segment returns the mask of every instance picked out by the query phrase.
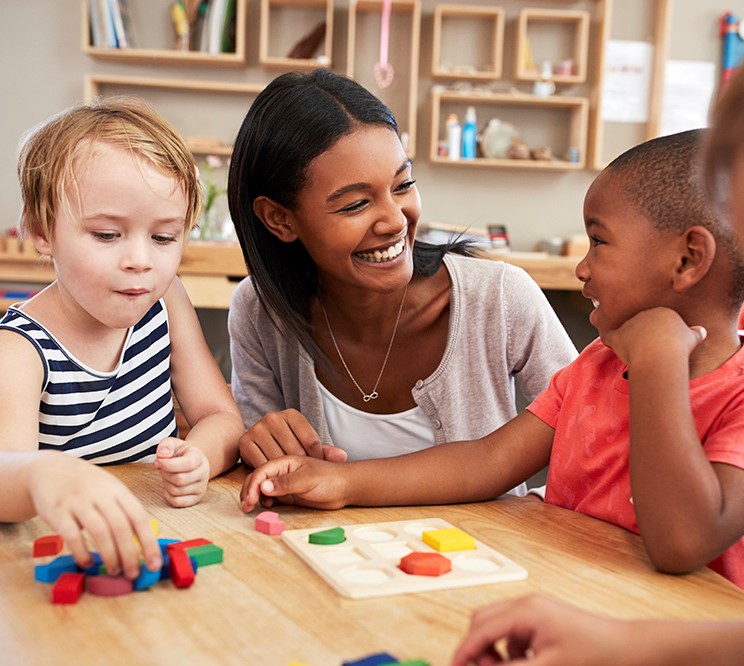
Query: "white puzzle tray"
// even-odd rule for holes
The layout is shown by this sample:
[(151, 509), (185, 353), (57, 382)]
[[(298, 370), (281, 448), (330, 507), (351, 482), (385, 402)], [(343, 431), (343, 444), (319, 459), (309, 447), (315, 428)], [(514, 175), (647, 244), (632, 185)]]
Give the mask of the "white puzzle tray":
[(452, 570), (440, 576), (410, 575), (398, 568), (401, 558), (413, 552), (437, 552), (421, 540), (422, 533), (429, 530), (450, 529), (455, 527), (443, 519), (425, 518), (420, 520), (344, 525), (346, 541), (335, 545), (317, 545), (309, 542), (309, 535), (327, 529), (323, 527), (283, 531), (282, 537), (290, 548), (296, 553), (340, 594), (352, 598), (360, 598), (411, 593), (520, 580), (527, 578), (527, 570), (476, 539), (475, 549), (469, 550), (442, 552), (452, 563)]

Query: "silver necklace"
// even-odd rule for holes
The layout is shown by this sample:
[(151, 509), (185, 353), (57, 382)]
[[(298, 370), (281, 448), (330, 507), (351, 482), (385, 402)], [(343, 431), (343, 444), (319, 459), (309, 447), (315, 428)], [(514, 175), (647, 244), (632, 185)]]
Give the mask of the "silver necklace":
[(387, 349), (383, 363), (372, 391), (368, 394), (363, 390), (352, 374), (341, 352), (334, 335), (322, 299), (318, 298), (327, 326), (332, 341), (336, 351), (348, 375), (361, 394), (362, 398), (365, 403), (378, 398), (379, 396), (377, 389), (384, 371), (396, 336), (407, 291), (407, 284), (399, 307), (393, 332)]

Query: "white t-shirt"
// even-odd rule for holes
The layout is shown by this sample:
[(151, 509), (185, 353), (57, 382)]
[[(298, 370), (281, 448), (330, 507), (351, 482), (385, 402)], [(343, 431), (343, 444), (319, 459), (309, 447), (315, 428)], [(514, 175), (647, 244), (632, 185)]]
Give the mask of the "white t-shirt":
[(343, 442), (342, 448), (346, 451), (349, 461), (373, 458), (391, 457), (429, 448), (435, 444), (435, 436), (429, 420), (421, 408), (417, 406), (406, 411), (394, 414), (374, 414), (363, 412), (341, 401), (318, 381), (324, 411), (332, 441)]

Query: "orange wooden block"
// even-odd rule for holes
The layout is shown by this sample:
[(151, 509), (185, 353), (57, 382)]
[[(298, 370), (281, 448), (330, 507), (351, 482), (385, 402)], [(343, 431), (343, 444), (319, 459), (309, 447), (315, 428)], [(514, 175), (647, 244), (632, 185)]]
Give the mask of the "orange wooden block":
[(421, 552), (413, 552), (400, 559), (400, 569), (407, 573), (412, 575), (435, 576), (440, 576), (452, 570), (451, 561), (439, 553)]

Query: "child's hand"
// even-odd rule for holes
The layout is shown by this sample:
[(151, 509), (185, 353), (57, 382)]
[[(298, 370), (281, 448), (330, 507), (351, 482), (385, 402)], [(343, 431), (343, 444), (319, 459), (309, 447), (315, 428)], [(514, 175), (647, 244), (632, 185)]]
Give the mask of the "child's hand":
[(610, 347), (623, 362), (629, 365), (636, 355), (641, 353), (653, 358), (661, 359), (668, 354), (685, 354), (689, 356), (692, 352), (705, 338), (707, 334), (704, 328), (700, 326), (689, 327), (675, 311), (664, 307), (658, 307), (640, 312), (626, 321), (619, 327), (605, 334), (602, 341)]
[[(620, 663), (627, 657), (627, 650), (635, 638), (630, 630), (622, 623), (594, 616), (546, 597), (534, 596), (495, 603), (481, 608), (473, 614), (468, 632), (454, 654), (451, 666), (465, 666), (469, 664), (495, 664), (513, 660), (519, 663), (549, 666), (560, 664), (600, 664), (611, 666)], [(509, 656), (499, 654), (494, 644), (502, 640)]]
[(153, 464), (160, 473), (164, 483), (164, 491), (165, 497), (169, 504), (175, 507), (187, 507), (198, 503), (206, 491), (210, 475), (210, 469), (208, 460), (202, 450), (179, 439), (170, 437), (162, 440), (158, 445), (156, 452), (156, 459)]
[(284, 503), (293, 504), (322, 509), (337, 509), (346, 505), (346, 465), (319, 460), (305, 456), (284, 456), (275, 459), (261, 466), (246, 478), (240, 495), (242, 508), (246, 513), (252, 511), (261, 501), (264, 506), (271, 506), (272, 500), (264, 499), (268, 497), (281, 499)]
[[(162, 567), (162, 556), (148, 516), (140, 502), (122, 482), (106, 471), (86, 461), (61, 453), (42, 454), (31, 466), (29, 477), (29, 491), (39, 517), (46, 522), (53, 531), (61, 536), (80, 567), (92, 566), (93, 560), (83, 538), (84, 531), (90, 535), (109, 573), (116, 575), (122, 571), (128, 578), (135, 578), (139, 572), (141, 555), (147, 568), (154, 571)], [(142, 554), (134, 539), (135, 534), (140, 542)]]
[(268, 461), (283, 455), (306, 455), (310, 457), (344, 463), (347, 454), (342, 449), (322, 444), (318, 435), (304, 416), (294, 408), (278, 412), (268, 413), (241, 436), (239, 444), (241, 458), (244, 463), (256, 468)]

